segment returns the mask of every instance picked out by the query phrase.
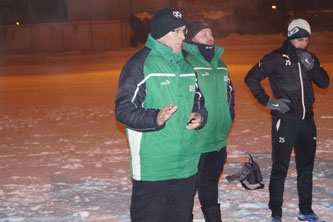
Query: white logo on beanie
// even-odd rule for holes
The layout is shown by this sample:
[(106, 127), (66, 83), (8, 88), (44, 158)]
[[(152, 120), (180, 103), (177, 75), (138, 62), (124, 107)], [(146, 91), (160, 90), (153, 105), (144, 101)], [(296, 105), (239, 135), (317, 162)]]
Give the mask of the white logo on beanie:
[(293, 28), (292, 30), (288, 31), (288, 35), (287, 33), (288, 37), (289, 37), (298, 32), (299, 30), (299, 28), (297, 27)]
[(173, 11), (173, 15), (177, 18), (182, 18), (182, 14), (178, 11)]
[[(300, 32), (299, 28), (306, 30), (309, 34), (310, 36), (311, 34), (311, 29), (309, 24), (306, 20), (302, 19), (297, 19), (293, 20), (289, 25), (288, 28), (288, 37), (289, 37), (294, 34), (298, 32), (299, 30)], [(295, 29), (296, 27), (297, 29), (297, 30)]]

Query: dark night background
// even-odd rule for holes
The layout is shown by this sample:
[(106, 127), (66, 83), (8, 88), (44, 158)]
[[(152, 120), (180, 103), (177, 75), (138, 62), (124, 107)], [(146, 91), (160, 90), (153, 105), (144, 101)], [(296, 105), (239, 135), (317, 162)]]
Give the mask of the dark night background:
[[(43, 52), (86, 51), (106, 51), (144, 43), (149, 32), (150, 19), (156, 9), (169, 7), (179, 10), (188, 21), (195, 20), (203, 20), (213, 28), (215, 37), (225, 37), (231, 33), (246, 34), (261, 34), (284, 33), (289, 22), (294, 18), (303, 18), (308, 20), (313, 32), (333, 31), (333, 0), (304, 0), (300, 1), (274, 0), (226, 0), (222, 1), (212, 0), (201, 1), (197, 0), (145, 0), (141, 1), (131, 0), (0, 0), (0, 53), (5, 54), (20, 53)], [(275, 10), (271, 7), (275, 5)]]

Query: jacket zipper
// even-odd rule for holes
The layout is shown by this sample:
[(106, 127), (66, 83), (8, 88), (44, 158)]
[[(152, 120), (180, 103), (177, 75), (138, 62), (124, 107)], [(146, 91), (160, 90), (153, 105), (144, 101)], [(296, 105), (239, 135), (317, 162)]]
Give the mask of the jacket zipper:
[(302, 103), (303, 113), (302, 120), (304, 120), (305, 116), (305, 112), (306, 112), (305, 108), (304, 95), (304, 89), (302, 75), (300, 63), (299, 61), (298, 64), (299, 74), (301, 86), (301, 91)]

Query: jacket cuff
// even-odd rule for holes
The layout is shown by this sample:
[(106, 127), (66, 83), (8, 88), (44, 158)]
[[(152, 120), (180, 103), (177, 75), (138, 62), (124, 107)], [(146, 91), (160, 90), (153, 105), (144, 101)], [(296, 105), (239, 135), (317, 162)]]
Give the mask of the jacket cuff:
[(164, 128), (166, 124), (166, 123), (165, 121), (163, 125), (159, 125), (157, 121), (157, 117), (160, 110), (157, 110), (157, 113), (154, 119), (154, 123), (155, 127), (156, 130), (160, 130)]

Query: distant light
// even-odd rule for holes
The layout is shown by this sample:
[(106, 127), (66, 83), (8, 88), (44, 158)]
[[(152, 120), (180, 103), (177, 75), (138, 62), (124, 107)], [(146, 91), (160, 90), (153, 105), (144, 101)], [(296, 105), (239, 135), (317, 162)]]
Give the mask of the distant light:
[(276, 5), (272, 5), (272, 9), (276, 10), (277, 9)]
[(16, 22), (16, 25), (20, 25), (20, 23), (18, 22)]

